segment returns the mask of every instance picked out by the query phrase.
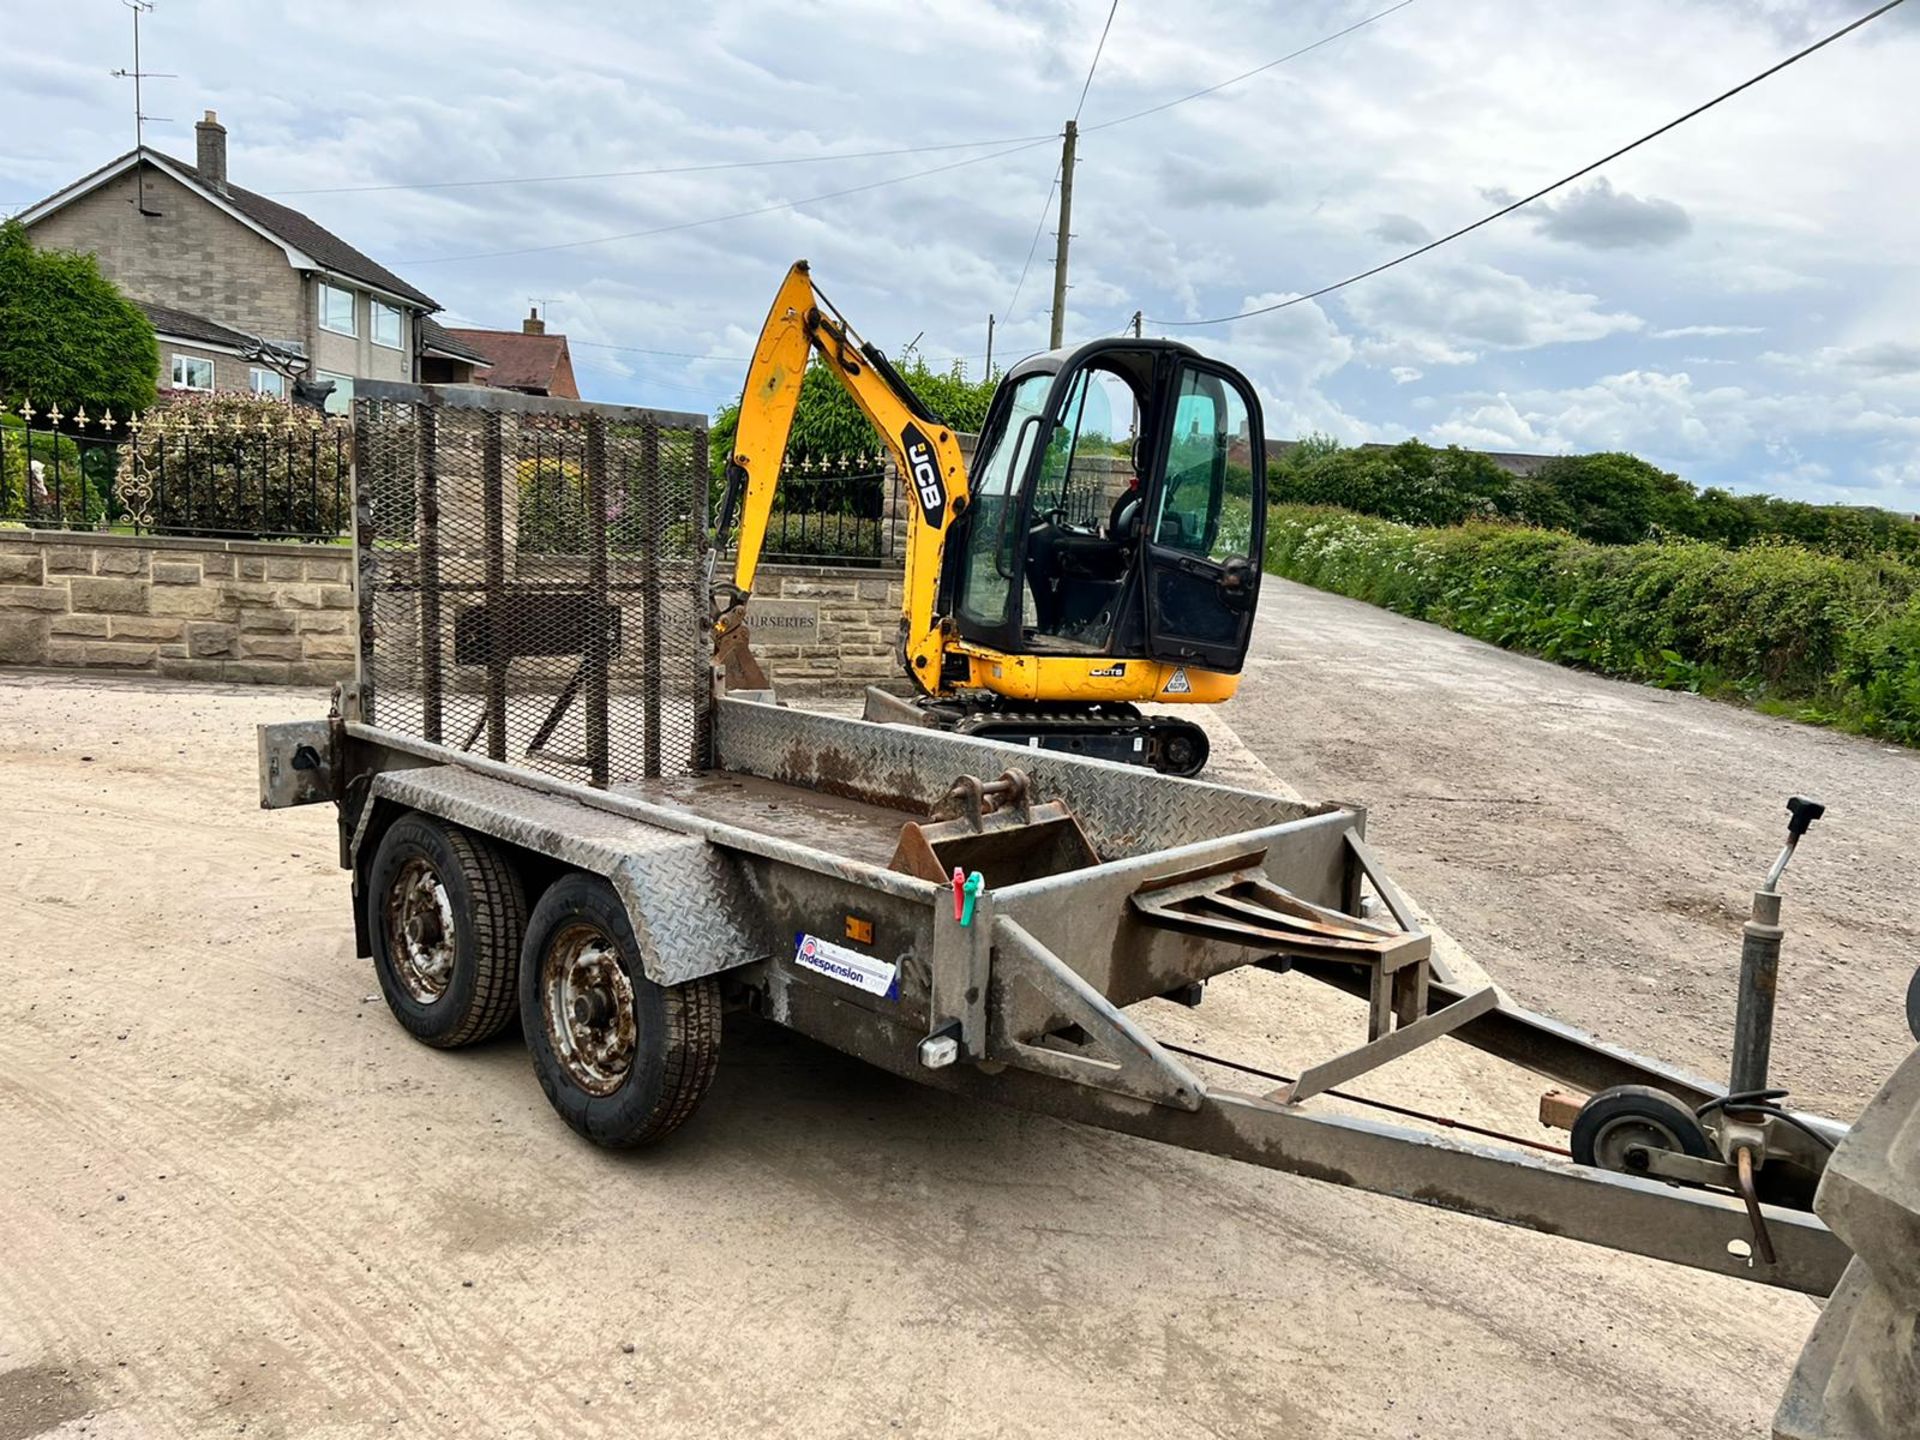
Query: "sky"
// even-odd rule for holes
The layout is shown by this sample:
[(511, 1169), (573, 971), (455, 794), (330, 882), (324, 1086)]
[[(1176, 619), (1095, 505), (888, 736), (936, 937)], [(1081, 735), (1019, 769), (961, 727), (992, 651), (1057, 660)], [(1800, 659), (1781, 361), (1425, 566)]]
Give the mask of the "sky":
[[(283, 4), (268, 0), (158, 0), (142, 28), (146, 91), (149, 145), (191, 160), (194, 119), (214, 108), (229, 131), (231, 180), (301, 208), (441, 302), (446, 322), (512, 329), (533, 301), (569, 340), (586, 397), (708, 412), (737, 396), (753, 339), (785, 267), (799, 256), (857, 329), (884, 348), (982, 372), (991, 312), (996, 365), (1046, 346), (1059, 129), (1081, 107), (1066, 328), (1069, 341), (1120, 332), (1132, 317), (1240, 366), (1260, 390), (1269, 433), (1556, 453), (1625, 448), (1700, 484), (1920, 512), (1920, 3), (1907, 5), (1573, 186), (1403, 266), (1315, 301), (1229, 325), (1175, 326), (1300, 295), (1402, 253), (1599, 158), (1872, 8), (1872, 0), (1416, 0), (1329, 44), (1206, 96), (1127, 120), (1331, 35), (1397, 0), (1120, 0), (1083, 104), (1080, 98), (1111, 0), (717, 0), (701, 5), (576, 0)], [(120, 0), (72, 0), (0, 67), (0, 213), (22, 207), (131, 147), (130, 19)], [(430, 188), (366, 188), (665, 169), (683, 173)]]

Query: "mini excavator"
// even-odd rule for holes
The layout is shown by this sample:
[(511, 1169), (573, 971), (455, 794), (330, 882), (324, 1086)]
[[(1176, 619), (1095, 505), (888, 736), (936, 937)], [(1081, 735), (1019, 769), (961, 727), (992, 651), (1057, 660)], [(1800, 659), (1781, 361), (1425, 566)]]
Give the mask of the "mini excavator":
[(1138, 703), (1216, 704), (1236, 693), (1257, 603), (1266, 504), (1262, 417), (1255, 391), (1238, 371), (1181, 343), (1121, 336), (1034, 355), (1011, 368), (997, 386), (969, 466), (954, 430), (925, 406), (879, 348), (863, 340), (816, 288), (805, 260), (788, 271), (758, 340), (746, 382), (715, 535), (721, 546), (740, 523), (731, 579), (711, 586), (714, 652), (731, 688), (768, 688), (748, 644), (746, 618), (805, 372), (816, 352), (892, 452), (910, 503), (898, 655), (914, 696), (867, 691), (867, 717), (1137, 764), (1180, 776), (1199, 773), (1208, 758), (1207, 732), (1192, 721), (1139, 711)]

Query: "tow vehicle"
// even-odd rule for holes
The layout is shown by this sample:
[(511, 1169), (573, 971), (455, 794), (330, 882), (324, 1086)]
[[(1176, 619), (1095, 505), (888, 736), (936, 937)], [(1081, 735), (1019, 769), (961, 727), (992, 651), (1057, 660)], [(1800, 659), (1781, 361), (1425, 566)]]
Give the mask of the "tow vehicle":
[[(456, 388), (361, 383), (353, 423), (359, 665), (326, 717), (260, 727), (262, 805), (334, 804), (357, 938), (397, 1022), (428, 1045), (452, 1049), (494, 1037), (518, 1018), (539, 1081), (562, 1120), (596, 1144), (656, 1143), (693, 1117), (721, 1059), (724, 1013), (750, 1013), (924, 1084), (1270, 1168), (1814, 1295), (1834, 1293), (1780, 1414), (1782, 1436), (1909, 1436), (1920, 1407), (1920, 1051), (1853, 1128), (1787, 1107), (1767, 1072), (1784, 868), (1819, 807), (1795, 801), (1786, 850), (1756, 895), (1741, 965), (1740, 1018), (1728, 1086), (1610, 1046), (1451, 972), (1372, 847), (1358, 806), (1305, 802), (994, 739), (806, 712), (731, 684), (708, 631), (704, 418)], [(1274, 987), (1329, 984), (1357, 995), (1351, 1040), (1289, 1075), (1156, 1036), (1157, 1005), (1203, 1005), (1209, 981), (1249, 968)], [(1552, 1080), (1541, 1118), (1572, 1126), (1571, 1147), (1468, 1125), (1342, 1088), (1437, 1043), (1471, 1045)]]

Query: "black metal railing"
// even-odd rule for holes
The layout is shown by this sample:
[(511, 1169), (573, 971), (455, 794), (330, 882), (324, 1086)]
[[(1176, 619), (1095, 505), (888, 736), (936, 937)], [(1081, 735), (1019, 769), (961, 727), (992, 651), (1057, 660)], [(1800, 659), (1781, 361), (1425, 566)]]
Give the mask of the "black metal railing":
[(844, 472), (831, 465), (792, 464), (782, 473), (763, 551), (765, 559), (828, 564), (883, 564), (895, 554), (895, 476), (883, 461), (877, 461), (864, 468)]
[(345, 423), (276, 403), (231, 395), (162, 406), (137, 417), (90, 416), (82, 406), (64, 414), (56, 407), (0, 412), (0, 522), (50, 529), (87, 529), (236, 538), (317, 540), (338, 538), (351, 528), (350, 435)]
[(118, 474), (122, 460), (120, 444), (112, 440), (34, 424), (15, 414), (0, 411), (0, 523), (24, 524), (32, 528), (93, 529), (111, 525)]

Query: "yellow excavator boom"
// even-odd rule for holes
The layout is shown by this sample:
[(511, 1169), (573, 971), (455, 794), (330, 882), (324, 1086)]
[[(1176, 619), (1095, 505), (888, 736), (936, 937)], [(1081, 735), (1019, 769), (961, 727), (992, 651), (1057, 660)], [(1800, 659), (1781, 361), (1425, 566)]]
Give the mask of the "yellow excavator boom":
[(713, 602), (716, 654), (728, 667), (730, 683), (766, 684), (745, 646), (745, 608), (753, 589), (805, 374), (812, 355), (818, 353), (886, 444), (920, 513), (909, 527), (904, 565), (903, 648), (907, 670), (923, 690), (933, 690), (940, 672), (942, 639), (935, 611), (945, 529), (968, 505), (967, 473), (958, 441), (951, 428), (928, 413), (875, 347), (865, 344), (815, 289), (806, 261), (799, 261), (787, 273), (759, 336), (740, 409), (720, 523), (723, 534), (738, 503), (739, 534), (730, 587), (716, 590)]

